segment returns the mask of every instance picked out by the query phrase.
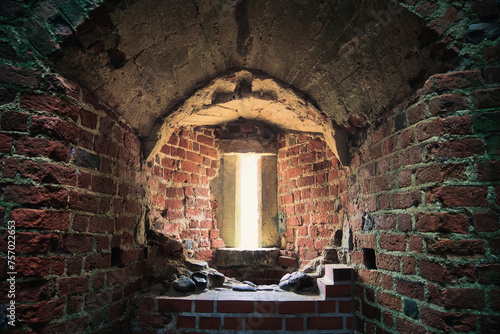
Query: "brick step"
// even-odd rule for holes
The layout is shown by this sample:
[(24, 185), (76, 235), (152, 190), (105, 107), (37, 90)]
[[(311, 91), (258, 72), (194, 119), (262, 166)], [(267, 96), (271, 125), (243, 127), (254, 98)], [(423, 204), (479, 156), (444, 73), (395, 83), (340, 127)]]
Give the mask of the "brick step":
[[(209, 291), (202, 295), (193, 295), (182, 297), (143, 297), (139, 299), (138, 320), (138, 327), (135, 333), (153, 333), (175, 327), (184, 333), (234, 333), (260, 331), (267, 333), (296, 333), (319, 334), (328, 332), (344, 333), (351, 332), (353, 328), (353, 302), (351, 297), (345, 297), (346, 291), (339, 293), (342, 297), (325, 300), (320, 296), (299, 295), (289, 292), (260, 291), (249, 293), (240, 293), (232, 291)], [(334, 287), (350, 288), (349, 284)]]
[(325, 276), (317, 280), (320, 296), (299, 295), (291, 292), (261, 291), (247, 293), (243, 292), (210, 290), (200, 295), (191, 295), (183, 297), (157, 297), (151, 296), (141, 298), (139, 302), (138, 319), (138, 329), (135, 333), (155, 333), (166, 328), (176, 327), (184, 333), (206, 333), (207, 329), (211, 333), (231, 333), (248, 332), (256, 330), (271, 333), (296, 333), (321, 334), (330, 331), (342, 333), (352, 332), (354, 313), (352, 271), (350, 267), (339, 264), (325, 265)]
[(340, 264), (325, 264), (325, 277), (331, 281), (336, 284), (350, 284), (352, 277), (352, 272), (353, 272), (352, 268), (346, 265)]
[(318, 289), (320, 293), (323, 298), (328, 299), (342, 297), (351, 297), (352, 268), (345, 265), (339, 264), (326, 264), (325, 267), (325, 276), (317, 280)]
[(318, 288), (321, 296), (327, 300), (330, 299), (344, 297), (351, 297), (351, 284), (334, 284), (329, 278), (324, 277), (318, 279), (317, 282)]

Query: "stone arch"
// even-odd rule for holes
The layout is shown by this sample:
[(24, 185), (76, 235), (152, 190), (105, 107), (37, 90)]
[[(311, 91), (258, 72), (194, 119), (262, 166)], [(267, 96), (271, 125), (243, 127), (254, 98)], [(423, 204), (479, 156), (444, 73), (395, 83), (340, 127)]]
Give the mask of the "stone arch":
[(328, 144), (341, 163), (348, 164), (348, 154), (347, 141), (344, 130), (333, 126), (322, 112), (293, 89), (265, 76), (256, 74), (244, 70), (217, 77), (204, 87), (200, 89), (169, 114), (166, 118), (157, 123), (149, 137), (143, 141), (145, 152), (148, 161), (157, 153), (179, 126), (198, 126), (203, 125), (214, 126), (240, 119), (254, 120), (261, 121), (285, 130), (301, 131), (323, 134)]

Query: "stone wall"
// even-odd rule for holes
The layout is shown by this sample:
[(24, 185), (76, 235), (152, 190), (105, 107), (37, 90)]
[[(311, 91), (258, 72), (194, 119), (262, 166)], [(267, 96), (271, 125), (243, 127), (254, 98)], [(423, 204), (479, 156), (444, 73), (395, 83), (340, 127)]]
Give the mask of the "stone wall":
[(351, 168), (354, 176), (349, 185), (349, 216), (351, 228), (354, 232), (354, 250), (351, 254), (352, 264), (358, 268), (356, 307), (359, 316), (357, 330), (364, 333), (379, 332), (420, 333), (429, 332), (496, 332), (500, 317), (498, 301), (500, 269), (498, 264), (499, 246), (499, 189), (498, 180), (499, 136), (498, 89), (496, 84), (487, 80), (492, 69), (482, 71), (467, 71), (435, 75), (411, 98), (389, 112), (379, 125), (371, 130), (365, 145), (354, 156)]

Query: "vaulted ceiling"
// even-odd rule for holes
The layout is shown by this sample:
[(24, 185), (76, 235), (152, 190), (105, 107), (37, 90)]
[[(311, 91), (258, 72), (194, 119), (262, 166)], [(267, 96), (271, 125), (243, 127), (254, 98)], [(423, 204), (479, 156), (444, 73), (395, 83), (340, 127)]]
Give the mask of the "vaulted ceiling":
[(355, 0), (167, 0), (135, 0), (106, 3), (92, 13), (89, 19), (79, 27), (78, 33), (68, 39), (60, 52), (51, 59), (59, 72), (81, 84), (114, 109), (135, 128), (142, 137), (155, 137), (160, 124), (200, 88), (204, 87), (213, 79), (243, 69), (271, 79), (302, 94), (303, 98), (327, 116), (333, 125), (349, 130), (364, 121), (374, 122), (381, 113), (411, 94), (432, 74), (446, 70), (448, 65), (443, 65), (436, 38), (427, 32), (421, 19), (391, 0), (364, 1)]

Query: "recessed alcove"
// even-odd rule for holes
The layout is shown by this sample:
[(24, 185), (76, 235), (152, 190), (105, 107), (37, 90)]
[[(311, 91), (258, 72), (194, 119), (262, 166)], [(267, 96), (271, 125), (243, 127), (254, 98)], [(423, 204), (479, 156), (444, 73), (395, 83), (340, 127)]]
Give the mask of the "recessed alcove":
[[(342, 1), (283, 0), (101, 1), (0, 1), (0, 107), (0, 218), (5, 226), (16, 225), (16, 332), (92, 333), (223, 332), (377, 333), (495, 333), (500, 326), (499, 283), (499, 152), (498, 117), (499, 1), (404, 0)], [(250, 277), (262, 283), (275, 282), (290, 270), (321, 268), (321, 258), (331, 257), (352, 267), (353, 287), (327, 275), (316, 280), (323, 299), (273, 291), (259, 291), (252, 296), (214, 290), (204, 296), (164, 297), (173, 280), (191, 275), (186, 266), (217, 262), (217, 252), (236, 245), (225, 236), (225, 221), (219, 217), (225, 206), (211, 187), (223, 169), (221, 160), (243, 142), (249, 149), (273, 144), (276, 172), (276, 206), (262, 222), (274, 228), (263, 245), (278, 249), (277, 267), (226, 268), (228, 276)], [(0, 287), (0, 308), (13, 304), (6, 283)], [(6, 258), (6, 240), (1, 240), (1, 255)], [(7, 270), (0, 271), (0, 278), (8, 279)]]

